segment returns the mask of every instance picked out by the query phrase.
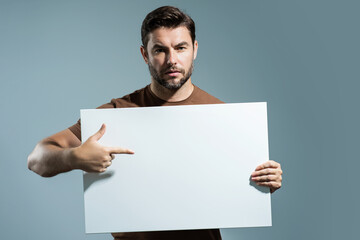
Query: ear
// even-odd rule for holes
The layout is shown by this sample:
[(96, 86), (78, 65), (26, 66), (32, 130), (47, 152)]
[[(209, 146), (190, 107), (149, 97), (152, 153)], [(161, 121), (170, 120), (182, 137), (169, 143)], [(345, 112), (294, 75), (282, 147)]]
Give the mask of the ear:
[(198, 44), (197, 40), (195, 40), (194, 43), (194, 58), (193, 59), (195, 60), (197, 56)]
[(148, 56), (145, 48), (143, 47), (145, 46), (140, 46), (140, 50), (144, 60), (146, 63), (147, 65), (148, 63)]

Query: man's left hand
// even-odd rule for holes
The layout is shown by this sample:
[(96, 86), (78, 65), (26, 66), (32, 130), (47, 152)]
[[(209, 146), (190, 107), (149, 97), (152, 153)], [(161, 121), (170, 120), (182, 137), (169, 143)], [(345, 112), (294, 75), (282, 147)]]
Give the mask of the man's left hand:
[(258, 166), (255, 170), (251, 175), (251, 180), (253, 180), (257, 185), (262, 186), (266, 186), (270, 188), (270, 192), (272, 193), (281, 187), (282, 181), (282, 174), (281, 165), (273, 160), (270, 160)]

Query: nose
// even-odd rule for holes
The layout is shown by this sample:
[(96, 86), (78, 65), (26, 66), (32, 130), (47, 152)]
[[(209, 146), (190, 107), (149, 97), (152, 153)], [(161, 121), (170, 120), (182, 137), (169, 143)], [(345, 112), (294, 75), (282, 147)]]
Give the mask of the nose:
[(167, 60), (167, 64), (172, 65), (176, 65), (177, 63), (177, 55), (176, 51), (172, 50), (171, 49), (168, 53)]

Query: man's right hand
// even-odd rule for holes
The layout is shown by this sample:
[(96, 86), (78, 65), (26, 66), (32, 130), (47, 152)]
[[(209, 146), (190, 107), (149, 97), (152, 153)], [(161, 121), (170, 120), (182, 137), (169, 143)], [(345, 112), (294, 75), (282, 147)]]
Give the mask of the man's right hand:
[(98, 140), (104, 135), (106, 126), (103, 124), (98, 132), (97, 132), (82, 144), (80, 140), (68, 129), (64, 130), (44, 139), (37, 144), (32, 152), (28, 157), (28, 168), (38, 174), (44, 177), (51, 177), (61, 173), (67, 172), (76, 169), (80, 169), (89, 172), (104, 172), (111, 164), (111, 162), (114, 158), (114, 154), (133, 154), (134, 152), (128, 149), (117, 147), (106, 147), (99, 144)]
[(72, 153), (73, 158), (70, 160), (71, 168), (74, 169), (79, 169), (83, 170), (87, 172), (104, 172), (111, 165), (112, 161), (115, 157), (114, 153), (115, 154), (135, 154), (132, 150), (124, 148), (118, 147), (108, 147), (100, 145), (98, 142), (105, 133), (106, 127), (104, 123), (99, 130), (95, 134), (90, 137), (81, 145), (79, 147), (73, 148)]

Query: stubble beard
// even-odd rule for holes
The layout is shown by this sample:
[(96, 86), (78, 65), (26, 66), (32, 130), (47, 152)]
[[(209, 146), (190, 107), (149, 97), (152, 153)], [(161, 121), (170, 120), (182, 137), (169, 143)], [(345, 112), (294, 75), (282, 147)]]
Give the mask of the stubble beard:
[[(161, 73), (157, 72), (153, 65), (149, 62), (148, 65), (150, 74), (152, 78), (162, 86), (170, 90), (175, 90), (179, 89), (188, 81), (192, 74), (193, 70), (193, 62), (192, 62), (190, 67), (187, 72), (183, 69), (179, 69), (175, 67), (172, 66), (160, 72)], [(175, 82), (166, 80), (160, 76), (163, 76), (168, 70), (177, 70), (181, 72), (181, 73), (185, 76), (179, 80), (181, 81)]]

